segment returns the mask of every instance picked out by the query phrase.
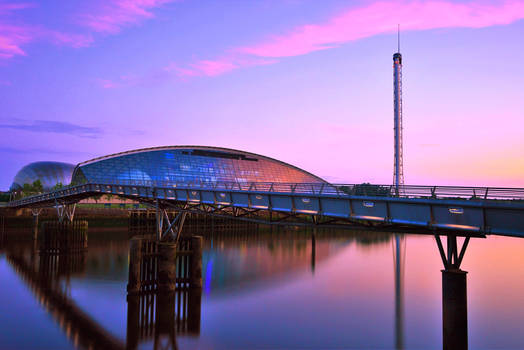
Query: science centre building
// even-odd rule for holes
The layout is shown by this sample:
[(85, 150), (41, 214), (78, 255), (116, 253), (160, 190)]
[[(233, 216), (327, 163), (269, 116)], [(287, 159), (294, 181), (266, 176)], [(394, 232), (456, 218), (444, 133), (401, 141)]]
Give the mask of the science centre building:
[(168, 186), (180, 183), (205, 183), (228, 182), (243, 183), (260, 182), (283, 183), (326, 183), (323, 179), (289, 164), (267, 157), (252, 153), (231, 149), (201, 146), (166, 146), (128, 151), (109, 155), (93, 159), (80, 163), (75, 167), (70, 164), (54, 162), (43, 162), (31, 163), (20, 170), (16, 176), (12, 186), (12, 190), (20, 189), (24, 183), (30, 183), (39, 178), (44, 184), (44, 189), (48, 190), (59, 182), (64, 185), (85, 183), (143, 185), (150, 186)]

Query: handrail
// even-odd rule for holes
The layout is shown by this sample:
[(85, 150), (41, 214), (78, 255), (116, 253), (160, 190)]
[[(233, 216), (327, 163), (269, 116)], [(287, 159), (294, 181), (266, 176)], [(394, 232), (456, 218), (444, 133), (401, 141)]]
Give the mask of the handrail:
[(357, 196), (415, 198), (445, 199), (488, 200), (524, 200), (524, 188), (482, 187), (445, 186), (404, 185), (399, 187), (398, 194), (395, 187), (391, 185), (363, 184), (349, 184), (309, 183), (248, 182), (186, 182), (164, 181), (131, 181), (117, 180), (110, 183), (88, 183), (66, 187), (46, 193), (30, 196), (9, 202), (9, 206), (17, 206), (62, 198), (71, 194), (91, 192), (108, 193), (114, 192), (111, 186), (119, 186), (118, 192), (123, 194), (123, 187), (145, 187), (155, 189), (165, 189), (169, 190), (184, 189), (218, 190), (300, 194), (323, 195), (338, 197)]

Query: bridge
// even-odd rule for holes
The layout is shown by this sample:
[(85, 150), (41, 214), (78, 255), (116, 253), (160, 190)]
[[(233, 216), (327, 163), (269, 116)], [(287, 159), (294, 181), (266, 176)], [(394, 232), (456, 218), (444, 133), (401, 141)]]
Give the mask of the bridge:
[[(159, 238), (168, 235), (177, 236), (182, 228), (186, 213), (196, 212), (264, 223), (348, 227), (362, 227), (401, 232), (411, 232), (431, 234), (452, 233), (459, 236), (480, 237), (487, 235), (502, 235), (524, 237), (524, 188), (512, 188), (429, 186), (402, 186), (398, 192), (392, 185), (368, 185), (316, 183), (222, 182), (178, 182), (131, 184), (115, 182), (111, 183), (86, 183), (12, 201), (8, 205), (13, 208), (29, 207), (35, 210), (45, 207), (55, 207), (60, 219), (73, 219), (75, 206), (80, 200), (96, 195), (109, 194), (132, 199), (156, 209)], [(170, 210), (178, 213), (173, 219), (169, 214)]]

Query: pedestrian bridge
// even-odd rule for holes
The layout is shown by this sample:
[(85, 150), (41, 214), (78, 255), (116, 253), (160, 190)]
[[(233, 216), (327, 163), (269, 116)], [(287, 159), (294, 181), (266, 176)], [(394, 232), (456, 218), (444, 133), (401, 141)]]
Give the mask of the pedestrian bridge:
[(503, 235), (524, 237), (524, 188), (457, 187), (445, 186), (401, 186), (398, 191), (391, 185), (309, 183), (227, 182), (174, 183), (142, 182), (138, 184), (116, 183), (86, 183), (12, 201), (8, 205), (14, 208), (27, 207), (31, 208), (56, 207), (60, 214), (66, 212), (71, 220), (74, 212), (66, 209), (81, 200), (95, 195), (109, 194), (131, 199), (156, 208), (160, 221), (167, 218), (168, 230), (173, 230), (174, 220), (171, 224), (166, 209), (183, 213), (197, 212), (223, 216), (231, 216), (239, 219), (276, 224), (317, 225), (350, 227), (361, 226), (400, 232), (413, 232), (434, 234), (438, 231), (452, 231), (456, 234), (466, 236)]

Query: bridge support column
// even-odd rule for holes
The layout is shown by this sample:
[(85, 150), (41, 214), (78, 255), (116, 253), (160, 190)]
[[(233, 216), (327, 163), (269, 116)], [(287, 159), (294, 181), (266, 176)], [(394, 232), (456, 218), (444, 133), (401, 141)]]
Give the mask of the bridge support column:
[(442, 271), (442, 305), (443, 335), (443, 350), (463, 350), (468, 349), (467, 308), (467, 272), (460, 269), (460, 265), (464, 256), (470, 237), (466, 237), (459, 254), (456, 235), (449, 235), (447, 239), (447, 257), (444, 250), (439, 236), (435, 236), (444, 267)]

